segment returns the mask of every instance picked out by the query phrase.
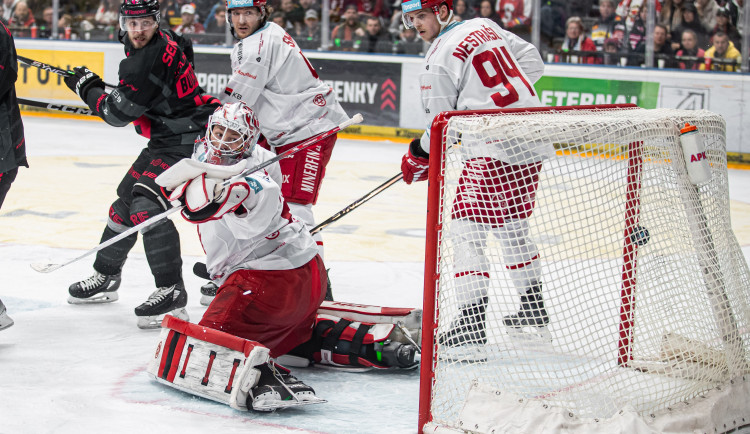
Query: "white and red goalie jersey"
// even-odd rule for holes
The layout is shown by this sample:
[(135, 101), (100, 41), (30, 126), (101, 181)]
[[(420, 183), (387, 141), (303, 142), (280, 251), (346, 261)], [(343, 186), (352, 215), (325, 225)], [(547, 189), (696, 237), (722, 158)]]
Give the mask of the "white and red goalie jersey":
[[(265, 169), (247, 176), (244, 180), (250, 187), (249, 195), (242, 203), (245, 212), (228, 212), (219, 219), (198, 223), (199, 236), (207, 258), (207, 270), (219, 286), (234, 271), (241, 269), (270, 270), (286, 270), (302, 267), (317, 255), (317, 247), (308, 230), (304, 224), (293, 218), (281, 194), (279, 183), (281, 177), (278, 163), (274, 163)], [(253, 167), (275, 156), (268, 151), (256, 146), (250, 157), (245, 160), (247, 167)]]
[(271, 145), (278, 146), (303, 140), (334, 128), (348, 119), (333, 90), (320, 80), (316, 72), (292, 37), (278, 25), (268, 22), (258, 31), (236, 43), (231, 54), (232, 76), (221, 98), (222, 103), (242, 101), (252, 108), (258, 118), (262, 133)]
[(541, 105), (533, 84), (543, 75), (544, 65), (538, 50), (532, 45), (488, 19), (476, 18), (467, 21), (450, 23), (439, 35), (426, 55), (419, 81), (423, 107), (428, 117), (427, 128), (421, 140), (422, 149), (429, 154), (429, 131), (434, 116), (443, 111), (523, 107), (536, 107)]

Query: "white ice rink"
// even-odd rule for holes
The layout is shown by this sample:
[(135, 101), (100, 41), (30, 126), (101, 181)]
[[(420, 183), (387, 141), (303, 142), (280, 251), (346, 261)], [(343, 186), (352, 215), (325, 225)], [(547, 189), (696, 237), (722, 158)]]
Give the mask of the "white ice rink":
[[(100, 122), (29, 116), (24, 117), (30, 168), (21, 170), (0, 213), (1, 297), (16, 325), (0, 333), (0, 433), (149, 433), (164, 432), (229, 434), (234, 432), (413, 433), (417, 427), (419, 371), (347, 373), (316, 368), (294, 370), (294, 374), (314, 388), (329, 403), (267, 414), (237, 412), (229, 407), (170, 389), (151, 380), (144, 370), (156, 347), (159, 332), (138, 330), (133, 310), (155, 289), (139, 241), (125, 266), (119, 302), (92, 306), (72, 306), (66, 303), (68, 284), (91, 275), (93, 255), (50, 274), (37, 274), (28, 265), (33, 262), (64, 262), (97, 245), (116, 186), (145, 142), (129, 127), (117, 129)], [(335, 299), (366, 304), (421, 307), (426, 191), (426, 183), (407, 186), (401, 182), (323, 231)], [(398, 172), (405, 144), (340, 139), (333, 155), (315, 214), (320, 222)], [(733, 225), (747, 258), (750, 253), (750, 170), (729, 170)], [(194, 230), (189, 224), (180, 221), (185, 280), (189, 293), (188, 312), (195, 323), (206, 308), (199, 305), (199, 286), (205, 282), (192, 275), (193, 262), (204, 260)]]

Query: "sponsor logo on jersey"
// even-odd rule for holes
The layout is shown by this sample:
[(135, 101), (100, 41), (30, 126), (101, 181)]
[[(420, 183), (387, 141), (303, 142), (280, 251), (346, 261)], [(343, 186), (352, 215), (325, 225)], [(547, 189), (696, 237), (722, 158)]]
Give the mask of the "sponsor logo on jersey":
[(257, 76), (243, 71), (239, 69), (238, 69), (234, 71), (236, 72), (235, 73), (239, 75), (253, 79), (257, 79)]
[(318, 106), (322, 107), (326, 105), (326, 101), (322, 94), (317, 94), (313, 99), (313, 103)]
[(430, 86), (421, 85), (420, 88), (421, 91), (431, 90), (433, 88)]
[(482, 28), (469, 33), (456, 47), (452, 54), (455, 57), (464, 62), (466, 61), (468, 57), (474, 50), (477, 47), (484, 43), (496, 40), (501, 40), (502, 38), (491, 28), (487, 26), (482, 26)]
[(402, 12), (405, 13), (417, 10), (422, 9), (422, 5), (421, 0), (408, 0), (410, 1), (403, 2), (402, 5)]
[(317, 177), (319, 170), (320, 156), (321, 158), (320, 152), (321, 146), (319, 145), (313, 149), (309, 149), (306, 154), (304, 168), (302, 172), (301, 190), (313, 194), (317, 183)]
[(256, 194), (262, 190), (263, 188), (261, 184), (256, 180), (252, 178), (248, 177), (245, 178), (249, 186)]
[(231, 88), (227, 87), (224, 91), (225, 94), (238, 100), (242, 100), (242, 95), (235, 92)]

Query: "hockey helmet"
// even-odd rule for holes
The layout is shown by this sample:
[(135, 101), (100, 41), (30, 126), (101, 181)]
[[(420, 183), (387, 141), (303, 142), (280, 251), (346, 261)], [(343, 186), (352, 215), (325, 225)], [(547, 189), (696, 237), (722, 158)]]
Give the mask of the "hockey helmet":
[(413, 20), (406, 13), (428, 8), (430, 8), (438, 17), (438, 21), (444, 26), (447, 23), (440, 22), (439, 17), (439, 8), (441, 4), (446, 4), (451, 14), (448, 21), (451, 19), (453, 11), (453, 0), (407, 0), (401, 2), (402, 16), (402, 22), (406, 28), (414, 28)]
[(227, 12), (225, 16), (225, 21), (229, 24), (232, 35), (236, 37), (234, 30), (234, 26), (231, 19), (231, 9), (249, 7), (258, 7), (261, 14), (261, 20), (260, 27), (263, 27), (268, 16), (266, 6), (267, 0), (225, 0)]
[[(251, 154), (260, 136), (260, 128), (256, 115), (244, 102), (237, 102), (223, 105), (217, 108), (209, 119), (205, 139), (197, 145), (195, 152), (199, 155), (205, 153), (205, 162), (218, 165), (231, 165), (236, 163), (245, 156)], [(205, 149), (199, 149), (202, 145)]]
[[(120, 15), (119, 19), (120, 23), (120, 27), (123, 31), (136, 30), (144, 30), (142, 22), (134, 26), (135, 20), (130, 20), (135, 18), (154, 17), (155, 22), (155, 26), (158, 26), (160, 19), (160, 8), (158, 0), (124, 0), (120, 8)], [(147, 28), (154, 28), (152, 26)]]

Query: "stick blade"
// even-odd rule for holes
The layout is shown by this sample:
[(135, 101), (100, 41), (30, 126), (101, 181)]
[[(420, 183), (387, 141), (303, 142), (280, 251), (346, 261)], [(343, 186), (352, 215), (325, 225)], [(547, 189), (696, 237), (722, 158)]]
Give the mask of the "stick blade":
[(43, 273), (49, 273), (56, 270), (60, 268), (61, 266), (60, 264), (42, 263), (32, 263), (31, 268), (38, 272)]

